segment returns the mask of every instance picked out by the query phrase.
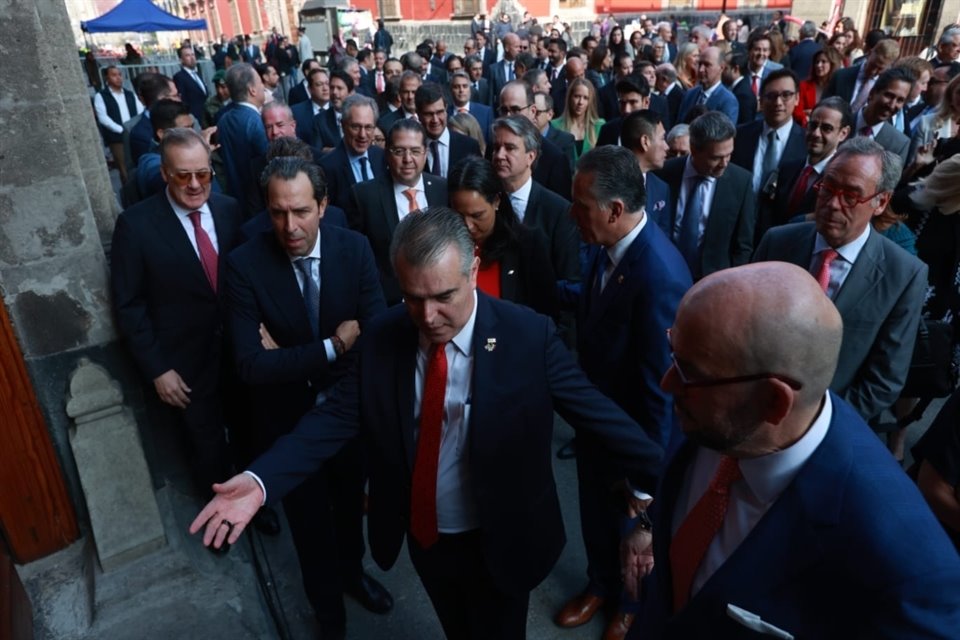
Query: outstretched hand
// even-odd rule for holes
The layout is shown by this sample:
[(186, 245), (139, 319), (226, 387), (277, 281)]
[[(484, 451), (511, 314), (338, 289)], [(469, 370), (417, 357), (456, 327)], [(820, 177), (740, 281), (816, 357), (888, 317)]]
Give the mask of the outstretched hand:
[(652, 541), (652, 533), (638, 526), (621, 541), (621, 568), (624, 587), (632, 599), (637, 600), (639, 596), (641, 579), (652, 572), (654, 565), (654, 561)]
[(247, 525), (262, 505), (264, 496), (259, 484), (249, 474), (238, 474), (223, 484), (214, 484), (213, 489), (216, 495), (204, 508), (190, 525), (189, 531), (192, 536), (205, 526), (203, 541), (204, 545), (219, 549), (225, 541), (231, 544), (235, 543)]

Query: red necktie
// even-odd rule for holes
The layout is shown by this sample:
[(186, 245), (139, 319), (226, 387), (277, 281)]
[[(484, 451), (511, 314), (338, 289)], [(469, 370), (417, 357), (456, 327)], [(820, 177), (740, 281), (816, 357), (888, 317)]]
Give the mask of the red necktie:
[(673, 582), (674, 612), (682, 609), (688, 601), (694, 577), (713, 539), (721, 528), (728, 505), (731, 484), (742, 477), (737, 459), (727, 456), (722, 456), (719, 466), (707, 490), (692, 509), (680, 526), (673, 538), (669, 553)]
[(826, 294), (830, 281), (830, 267), (832, 263), (839, 255), (837, 251), (831, 248), (821, 251), (822, 261), (816, 277), (821, 288)]
[(377, 93), (381, 93), (384, 91), (385, 87), (384, 79), (382, 71), (376, 71), (376, 89)]
[(200, 219), (201, 215), (201, 211), (194, 211), (187, 214), (194, 227), (195, 238), (203, 269), (212, 288), (215, 293), (217, 292), (218, 274), (218, 256), (206, 231), (202, 228)]
[(410, 529), (413, 537), (422, 548), (427, 549), (438, 541), (436, 493), (439, 456), (442, 426), (445, 390), (447, 378), (447, 362), (445, 352), (445, 344), (434, 344), (430, 352), (422, 395), (418, 443), (413, 474), (410, 521)]
[(759, 93), (759, 76), (753, 74), (751, 88), (754, 95), (757, 96)]
[(865, 126), (861, 128), (860, 133), (861, 136), (869, 137), (873, 138), (873, 128), (870, 126)]
[(418, 210), (419, 208), (416, 198), (417, 190), (414, 188), (409, 188), (402, 191), (402, 193), (408, 198), (408, 213), (412, 213)]
[(802, 172), (795, 186), (790, 198), (789, 203), (788, 217), (800, 213), (798, 210), (804, 197), (809, 189), (811, 176), (816, 173), (815, 169), (809, 164)]

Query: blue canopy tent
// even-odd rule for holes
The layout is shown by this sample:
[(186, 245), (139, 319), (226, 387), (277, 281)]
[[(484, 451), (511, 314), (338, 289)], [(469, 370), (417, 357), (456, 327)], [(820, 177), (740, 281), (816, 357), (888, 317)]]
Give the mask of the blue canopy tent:
[(81, 30), (87, 33), (125, 32), (187, 31), (194, 30), (205, 30), (207, 26), (206, 20), (188, 20), (180, 18), (163, 10), (156, 6), (149, 0), (124, 0), (110, 11), (95, 19), (81, 22)]

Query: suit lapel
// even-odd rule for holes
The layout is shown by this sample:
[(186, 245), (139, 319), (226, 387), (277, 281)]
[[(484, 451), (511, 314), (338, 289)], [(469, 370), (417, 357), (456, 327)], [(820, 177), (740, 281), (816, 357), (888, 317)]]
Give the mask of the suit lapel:
[(385, 227), (389, 230), (386, 238), (392, 238), (399, 221), (400, 212), (397, 210), (397, 206), (393, 191), (394, 185), (392, 181), (388, 179), (384, 181), (379, 181), (379, 186), (378, 190), (380, 201), (380, 209), (383, 214)]
[(348, 258), (345, 254), (343, 246), (333, 241), (336, 232), (329, 231), (325, 232), (321, 231), (319, 240), (321, 249), (320, 272), (320, 324), (321, 336), (330, 335), (335, 331), (338, 319), (351, 316), (337, 313), (340, 303), (348, 298), (346, 290), (347, 279), (341, 277), (342, 265), (346, 263)]
[(535, 180), (531, 185), (531, 189), (525, 212), (523, 223), (529, 227), (535, 227), (538, 221), (539, 203), (541, 187)]
[(393, 376), (397, 385), (397, 409), (409, 472), (412, 476), (416, 454), (416, 440), (414, 436), (417, 425), (414, 419), (415, 385), (416, 368), (418, 345), (418, 332), (409, 317), (405, 316), (403, 325), (398, 334), (398, 342), (393, 364), (394, 368)]
[[(257, 267), (266, 271), (264, 280), (269, 283), (268, 294), (293, 333), (301, 343), (306, 343), (314, 340), (306, 305), (289, 257), (271, 236), (268, 243), (270, 258)], [(323, 285), (323, 276), (321, 272), (321, 285)]]
[(880, 236), (871, 229), (867, 241), (856, 260), (840, 289), (835, 296), (834, 303), (842, 316), (847, 317), (853, 309), (857, 307), (863, 297), (867, 294), (882, 280), (884, 273), (883, 263), (884, 259), (884, 253)]
[[(646, 248), (649, 242), (649, 230), (646, 226), (630, 245), (627, 251), (611, 275), (598, 299), (591, 302), (591, 307), (588, 317), (588, 325), (592, 325), (600, 321), (605, 313), (613, 306), (623, 290), (634, 264)], [(648, 218), (646, 225), (653, 224)], [(594, 263), (594, 270), (598, 265)]]
[(517, 251), (509, 250), (500, 257), (499, 266), (500, 298), (504, 300), (515, 300), (517, 295), (519, 274), (519, 256)]
[(164, 191), (158, 199), (162, 205), (156, 216), (152, 216), (150, 219), (160, 238), (169, 245), (171, 249), (178, 257), (177, 264), (182, 264), (191, 275), (195, 282), (201, 282), (213, 294), (198, 255), (191, 243), (186, 231), (168, 201)]

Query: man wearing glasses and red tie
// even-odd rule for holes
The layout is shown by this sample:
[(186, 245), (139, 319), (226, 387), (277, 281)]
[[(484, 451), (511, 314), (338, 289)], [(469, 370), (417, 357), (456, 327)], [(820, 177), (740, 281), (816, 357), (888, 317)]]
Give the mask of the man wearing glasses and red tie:
[(160, 145), (161, 171), (167, 189), (123, 212), (117, 219), (112, 242), (112, 282), (113, 302), (119, 327), (143, 376), (154, 385), (155, 394), (147, 393), (148, 401), (159, 397), (160, 403), (149, 415), (178, 423), (185, 431), (191, 467), (199, 496), (209, 495), (213, 482), (229, 469), (221, 408), (221, 308), (222, 260), (239, 241), (240, 207), (235, 199), (210, 192), (213, 175), (208, 144), (192, 129), (175, 128), (166, 130)]

